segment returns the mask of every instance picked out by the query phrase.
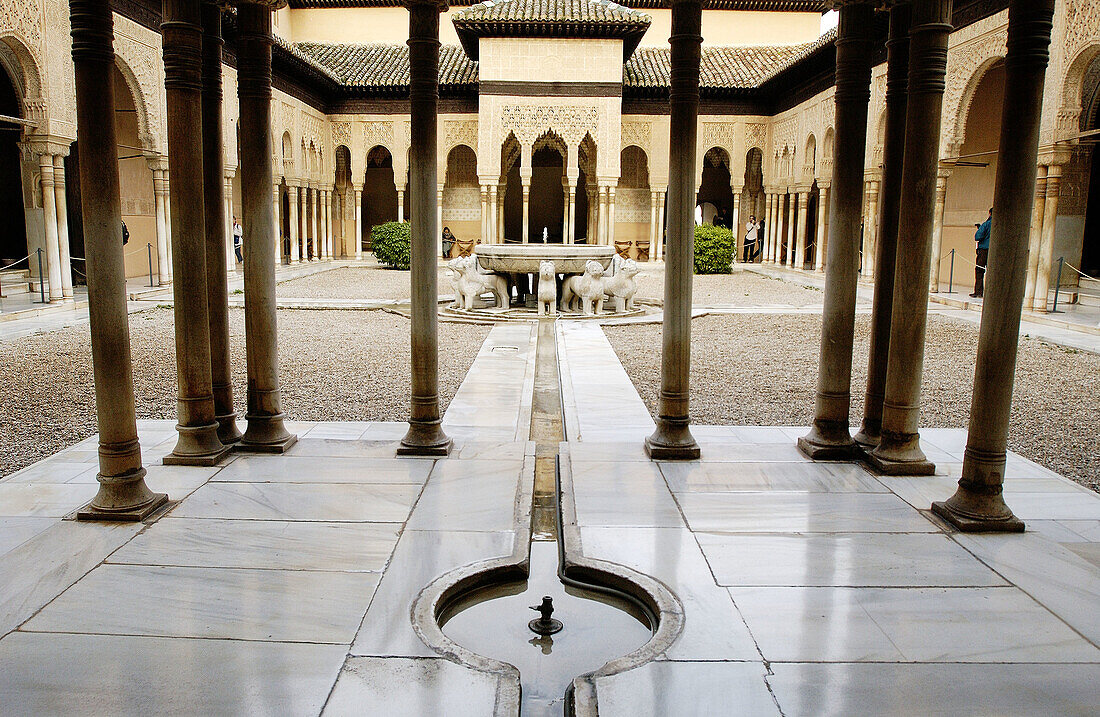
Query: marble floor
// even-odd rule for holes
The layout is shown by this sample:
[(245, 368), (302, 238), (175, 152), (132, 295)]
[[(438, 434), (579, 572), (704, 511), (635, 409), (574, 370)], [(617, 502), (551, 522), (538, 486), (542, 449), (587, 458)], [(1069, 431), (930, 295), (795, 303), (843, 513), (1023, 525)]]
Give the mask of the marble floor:
[[(89, 524), (62, 520), (95, 492), (95, 437), (0, 481), (0, 714), (267, 714), (472, 715), (515, 714), (517, 686), (509, 675), (471, 666), (461, 652), (430, 648), (412, 607), (428, 585), (477, 563), (524, 558), (529, 534), (536, 448), (528, 439), (537, 331), (533, 323), (494, 327), (444, 420), (456, 449), (445, 459), (395, 458), (394, 447), (406, 427), (390, 423), (292, 423), (301, 441), (285, 456), (235, 455), (215, 468), (159, 466), (175, 440), (172, 421), (142, 421), (139, 426), (149, 484), (180, 503), (151, 525)], [(673, 593), (684, 620), (666, 649), (633, 669), (578, 680), (578, 714), (611, 715), (1093, 715), (1100, 703), (1100, 497), (1016, 455), (1009, 460), (1006, 499), (1029, 528), (1023, 535), (961, 535), (929, 513), (930, 502), (952, 494), (966, 437), (962, 430), (926, 429), (921, 436), (938, 474), (927, 478), (883, 478), (854, 463), (812, 463), (793, 448), (801, 427), (695, 427), (703, 459), (688, 463), (650, 462), (641, 447), (652, 421), (598, 325), (562, 321), (556, 329), (565, 434), (558, 461), (583, 556), (623, 565), (658, 581)]]

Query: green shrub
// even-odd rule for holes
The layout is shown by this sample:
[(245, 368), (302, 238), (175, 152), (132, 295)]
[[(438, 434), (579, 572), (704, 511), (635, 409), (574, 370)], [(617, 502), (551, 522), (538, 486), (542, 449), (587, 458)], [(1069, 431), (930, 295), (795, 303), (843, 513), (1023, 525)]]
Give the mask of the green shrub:
[(727, 274), (732, 272), (731, 266), (734, 258), (734, 239), (732, 231), (727, 228), (706, 224), (695, 227), (694, 240), (694, 274)]
[(408, 222), (389, 222), (384, 224), (373, 226), (371, 232), (371, 245), (373, 253), (378, 260), (397, 269), (408, 270), (410, 266), (410, 226)]

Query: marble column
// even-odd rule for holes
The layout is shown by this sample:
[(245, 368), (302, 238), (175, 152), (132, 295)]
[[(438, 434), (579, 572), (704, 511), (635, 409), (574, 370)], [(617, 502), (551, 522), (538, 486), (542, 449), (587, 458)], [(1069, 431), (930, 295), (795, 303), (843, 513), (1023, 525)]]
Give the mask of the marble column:
[(809, 187), (802, 187), (797, 195), (798, 205), (797, 234), (794, 269), (795, 268), (801, 271), (805, 269), (808, 238), (808, 213)]
[(398, 455), (448, 455), (453, 441), (442, 431), (438, 389), (437, 266), (440, 229), (436, 203), (440, 192), (437, 183), (437, 129), (439, 34), (439, 15), (447, 7), (438, 0), (407, 0), (410, 19), (408, 47), (410, 60), (410, 124), (411, 138), (409, 183), (411, 195), (411, 353), (412, 357), (411, 406), (409, 428), (398, 449)]
[[(177, 270), (173, 287), (178, 399), (177, 444), (163, 460), (166, 465), (216, 465), (231, 450), (219, 440), (212, 387), (210, 326), (208, 300), (206, 220), (204, 177), (202, 117), (202, 32), (200, 4), (183, 0), (164, 0), (162, 31), (169, 155), (168, 160), (173, 179), (170, 191), (173, 205), (173, 263)], [(217, 180), (219, 192), (217, 218), (221, 217), (220, 172)]]
[(872, 448), (879, 443), (892, 320), (895, 268), (899, 230), (898, 220), (900, 209), (903, 162), (904, 158), (908, 88), (910, 6), (905, 2), (891, 5), (889, 24), (887, 83), (879, 215), (872, 215), (872, 224), (877, 225), (872, 311), (867, 383), (861, 429), (854, 440), (866, 449)]
[(353, 239), (355, 246), (355, 255), (356, 259), (362, 259), (362, 233), (363, 229), (362, 216), (362, 198), (363, 184), (353, 185), (354, 197), (354, 216)]
[(598, 244), (604, 245), (608, 245), (608, 187), (605, 185), (598, 185), (598, 194), (599, 200), (597, 220), (597, 226)]
[(325, 206), (324, 210), (325, 228), (325, 241), (326, 257), (330, 260), (334, 258), (332, 211), (333, 197), (333, 191), (330, 189), (325, 189)]
[(1047, 166), (1047, 174), (1044, 213), (1038, 257), (1032, 310), (1045, 313), (1047, 308), (1053, 258), (1053, 248), (1058, 208), (1062, 169), (1061, 164), (1051, 163)]
[(665, 251), (666, 221), (666, 205), (667, 191), (661, 191), (658, 197), (658, 220), (657, 229), (659, 252), (658, 252), (660, 260), (664, 261)]
[(170, 282), (168, 267), (168, 257), (169, 253), (166, 210), (167, 200), (167, 191), (163, 169), (153, 169), (154, 202), (156, 222), (158, 273), (159, 286), (167, 286)]
[(919, 405), (926, 332), (931, 239), (934, 221), (935, 193), (948, 42), (951, 29), (952, 0), (931, 0), (912, 5), (909, 83), (899, 225), (905, 228), (906, 240), (897, 242), (893, 304), (880, 442), (867, 457), (873, 466), (888, 475), (932, 475), (934, 467), (920, 448), (919, 425)]
[(238, 95), (241, 133), (239, 155), (245, 252), (244, 273), (247, 387), (247, 425), (239, 450), (282, 454), (298, 439), (285, 428), (279, 387), (274, 247), (270, 240), (274, 230), (274, 218), (265, 188), (272, 184), (271, 89), (272, 10), (278, 0), (242, 0), (238, 5), (237, 21), (239, 30), (237, 45)]
[(700, 449), (690, 431), (689, 390), (695, 196), (694, 191), (699, 89), (699, 71), (701, 48), (701, 0), (671, 0), (671, 59), (668, 238), (662, 331), (661, 382), (656, 430), (644, 443), (647, 455), (653, 460), (687, 460), (700, 458)]
[(171, 282), (173, 271), (173, 263), (172, 246), (173, 242), (172, 221), (172, 212), (170, 174), (167, 168), (167, 157), (165, 157), (165, 169), (163, 173), (164, 181), (165, 203), (166, 231), (166, 240), (168, 267), (168, 274), (169, 284)]
[(497, 187), (496, 183), (491, 183), (488, 188), (489, 192), (489, 215), (488, 219), (489, 225), (489, 233), (487, 239), (490, 244), (499, 243), (499, 231), (497, 222), (498, 216), (498, 200)]
[(1013, 119), (1002, 126), (993, 208), (994, 212), (985, 290), (988, 302), (999, 310), (982, 313), (975, 377), (967, 440), (959, 486), (955, 494), (946, 501), (932, 503), (932, 511), (962, 531), (982, 531), (1023, 532), (1025, 524), (1015, 517), (1003, 498), (1008, 433), (1021, 311), (1028, 263), (1027, 252), (1032, 206), (1017, 199), (1033, 196), (1045, 75), (1047, 66), (1055, 0), (1012, 0), (1010, 4), (1005, 74), (1004, 113)]
[(48, 299), (50, 303), (62, 302), (64, 298), (61, 283), (62, 268), (60, 262), (60, 254), (58, 234), (58, 224), (55, 199), (53, 154), (44, 153), (39, 156), (40, 164), (40, 174), (44, 229), (44, 241), (47, 276), (39, 278), (48, 282)]
[(742, 189), (739, 187), (732, 187), (733, 205), (731, 218), (732, 240), (734, 252), (733, 254), (735, 263), (740, 261), (741, 257), (743, 256), (741, 243), (743, 238), (743, 233), (740, 226), (740, 202)]
[(859, 450), (849, 432), (850, 400), (855, 314), (861, 199), (864, 168), (872, 51), (873, 3), (857, 0), (849, 0), (840, 5), (835, 82), (835, 146), (832, 181), (832, 204), (829, 211), (828, 242), (818, 379), (813, 424), (808, 434), (798, 440), (798, 448), (812, 459), (844, 459), (859, 455)]
[(942, 239), (944, 215), (946, 203), (947, 182), (951, 172), (941, 162), (936, 184), (936, 193), (930, 264), (930, 277), (929, 288), (930, 292), (935, 293), (939, 291), (940, 265), (942, 261)]
[(54, 169), (54, 181), (55, 205), (59, 251), (59, 260), (61, 287), (63, 301), (70, 302), (74, 300), (68, 226), (68, 215), (66, 193), (66, 185), (64, 155), (56, 153), (53, 157)]
[(879, 181), (876, 177), (867, 180), (866, 199), (866, 207), (863, 232), (861, 274), (864, 279), (873, 279), (875, 275), (875, 258), (878, 228), (878, 214)]
[(236, 422), (230, 365), (230, 356), (226, 254), (232, 239), (227, 237), (220, 219), (222, 215), (222, 189), (224, 181), (222, 119), (222, 5), (205, 0), (202, 4), (202, 160), (205, 219), (205, 256), (212, 386), (215, 418), (218, 423), (217, 434), (223, 445), (233, 445), (242, 438)]
[(232, 170), (227, 170), (222, 181), (224, 198), (219, 225), (224, 237), (222, 244), (224, 250), (222, 255), (219, 259), (226, 267), (235, 271), (237, 267), (236, 256), (233, 244), (233, 220), (234, 216), (233, 207), (233, 201)]
[(608, 186), (607, 191), (607, 200), (608, 204), (607, 213), (607, 243), (613, 247), (615, 243), (615, 230), (616, 226), (615, 207), (615, 186)]
[(94, 498), (75, 513), (78, 520), (137, 521), (146, 519), (169, 500), (165, 494), (152, 493), (146, 484), (137, 432), (126, 294), (113, 82), (114, 64), (112, 13), (109, 0), (70, 0), (72, 47), (74, 67), (77, 132), (81, 142), (79, 172), (87, 271), (90, 329), (99, 444), (98, 491)]
[(311, 186), (309, 191), (311, 212), (310, 222), (312, 257), (320, 261), (322, 253), (322, 230), (321, 211), (320, 190), (315, 186)]
[(405, 220), (404, 213), (405, 189), (397, 189), (397, 200), (398, 222), (404, 222)]
[(764, 226), (763, 236), (758, 239), (763, 242), (761, 257), (761, 264), (772, 264), (772, 259), (771, 253), (772, 247), (772, 243), (771, 239), (772, 229), (775, 219), (775, 214), (773, 196), (771, 192), (765, 191)]
[(489, 230), (489, 206), (488, 187), (483, 182), (480, 186), (480, 228), (478, 240), (480, 242), (488, 240)]
[(521, 176), (522, 188), (522, 243), (526, 244), (530, 242), (529, 223), (529, 204), (531, 180), (529, 176)]
[(816, 230), (815, 265), (815, 271), (820, 272), (825, 271), (825, 257), (827, 249), (827, 230), (829, 194), (829, 182), (825, 180), (819, 180), (818, 216)]
[(658, 221), (657, 217), (658, 211), (658, 192), (651, 191), (650, 204), (650, 228), (649, 232), (650, 252), (650, 258), (654, 261), (658, 259), (658, 251), (659, 247), (658, 238)]
[(1035, 288), (1041, 243), (1044, 217), (1047, 176), (1047, 166), (1039, 165), (1037, 169), (1037, 175), (1034, 204), (1030, 228), (1028, 262), (1023, 304), (1024, 310), (1030, 310), (1034, 304)]
[(568, 203), (568, 213), (566, 227), (566, 235), (564, 238), (564, 244), (575, 244), (576, 218), (576, 194), (578, 179), (574, 177), (568, 179), (567, 193)]
[(784, 236), (785, 240), (786, 260), (786, 264), (787, 268), (793, 268), (795, 263), (795, 258), (796, 240), (795, 236), (798, 211), (797, 205), (800, 196), (788, 189), (784, 213), (785, 225)]
[(277, 178), (273, 185), (273, 213), (275, 224), (275, 233), (276, 263), (278, 264), (283, 262), (284, 245), (282, 231), (283, 222), (282, 221), (281, 192), (281, 185)]
[(442, 184), (439, 184), (437, 190), (436, 213), (436, 226), (441, 232), (444, 225), (443, 220), (443, 208), (444, 188)]
[(300, 261), (299, 231), (299, 202), (298, 187), (288, 183), (287, 189), (288, 197), (289, 210), (290, 250), (289, 259), (292, 264)]
[(777, 192), (773, 192), (773, 219), (771, 223), (770, 240), (770, 250), (771, 262), (773, 265), (780, 264), (782, 259), (781, 248), (781, 239), (783, 228), (783, 213), (784, 195)]

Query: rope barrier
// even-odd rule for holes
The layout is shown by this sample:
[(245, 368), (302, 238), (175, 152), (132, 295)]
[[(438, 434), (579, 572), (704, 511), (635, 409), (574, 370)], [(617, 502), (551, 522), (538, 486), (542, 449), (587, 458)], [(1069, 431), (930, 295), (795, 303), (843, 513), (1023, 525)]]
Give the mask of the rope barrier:
[(1063, 258), (1064, 265), (1068, 267), (1074, 271), (1082, 277), (1089, 279), (1095, 279), (1097, 278), (1086, 274), (1068, 262), (1065, 262)]
[(15, 266), (15, 265), (25, 260), (28, 260), (30, 255), (29, 255), (14, 261), (9, 267), (0, 268), (0, 272), (9, 271), (23, 271), (27, 270)]

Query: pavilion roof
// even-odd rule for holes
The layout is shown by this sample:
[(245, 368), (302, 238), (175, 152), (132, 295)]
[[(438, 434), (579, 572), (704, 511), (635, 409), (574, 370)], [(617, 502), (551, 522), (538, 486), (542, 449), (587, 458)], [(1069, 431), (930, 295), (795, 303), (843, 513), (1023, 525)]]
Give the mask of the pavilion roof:
[[(346, 87), (372, 90), (381, 94), (394, 94), (407, 90), (410, 78), (408, 47), (404, 45), (373, 44), (369, 45), (298, 43), (293, 46), (297, 54)], [(703, 92), (756, 88), (775, 75), (835, 39), (835, 34), (829, 33), (815, 42), (786, 46), (703, 46), (700, 70), (700, 87)], [(659, 93), (670, 88), (670, 49), (661, 47), (644, 47), (634, 52), (623, 68), (623, 84), (626, 91), (635, 90), (640, 94)], [(441, 90), (477, 89), (479, 66), (459, 46), (443, 45), (440, 49), (439, 78)]]
[(607, 0), (486, 0), (453, 14), (452, 21), (463, 47), (472, 59), (478, 59), (479, 39), (485, 37), (543, 37), (572, 38), (577, 37), (622, 39), (624, 43), (624, 61), (634, 50), (651, 24), (651, 18), (645, 14)]

